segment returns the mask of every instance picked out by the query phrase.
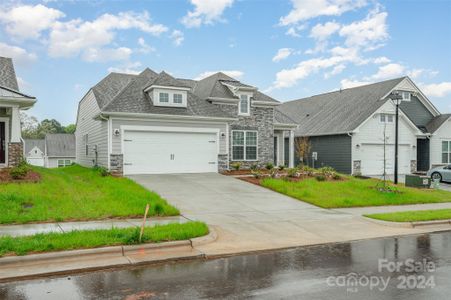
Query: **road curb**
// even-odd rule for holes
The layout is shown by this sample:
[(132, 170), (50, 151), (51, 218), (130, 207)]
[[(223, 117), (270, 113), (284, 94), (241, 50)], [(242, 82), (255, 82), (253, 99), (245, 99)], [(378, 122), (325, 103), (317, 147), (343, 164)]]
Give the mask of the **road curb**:
[[(70, 274), (90, 271), (145, 264), (200, 258), (205, 258), (205, 255), (195, 249), (196, 246), (203, 245), (214, 242), (217, 238), (217, 234), (215, 230), (209, 227), (209, 233), (204, 236), (186, 240), (157, 243), (153, 243), (138, 245), (129, 245), (105, 247), (90, 249), (73, 250), (38, 254), (34, 254), (23, 256), (12, 256), (0, 258), (0, 269), (27, 269), (35, 265), (49, 265), (53, 263), (57, 263), (62, 260), (73, 261), (75, 265), (66, 269), (56, 270), (51, 271), (44, 269), (33, 273), (16, 275), (6, 276), (0, 277), (0, 282), (5, 282), (15, 280), (22, 280), (32, 278), (62, 274)], [(176, 255), (172, 256), (146, 260), (135, 260), (130, 258), (143, 253), (152, 253), (150, 252), (163, 253), (170, 252)], [(76, 266), (76, 262), (82, 259), (84, 256), (88, 261), (106, 259), (108, 263), (101, 266), (86, 266), (82, 268)], [(193, 253), (188, 254), (180, 249), (193, 249)]]
[(425, 226), (444, 225), (451, 225), (451, 219), (443, 220), (420, 221), (412, 222), (397, 222), (380, 220), (371, 218), (364, 216), (362, 216), (365, 220), (382, 225), (391, 227), (406, 228), (412, 228)]

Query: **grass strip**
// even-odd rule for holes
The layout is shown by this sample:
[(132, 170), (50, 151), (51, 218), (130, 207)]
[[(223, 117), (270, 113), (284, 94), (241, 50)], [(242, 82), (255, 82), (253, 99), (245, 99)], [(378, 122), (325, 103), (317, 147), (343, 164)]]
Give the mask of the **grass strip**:
[(357, 207), (372, 206), (395, 205), (413, 204), (430, 203), (451, 202), (451, 192), (440, 190), (431, 190), (411, 188), (400, 185), (395, 186), (398, 192), (394, 193), (386, 193), (378, 191), (376, 187), (380, 180), (376, 179), (361, 179), (350, 176), (342, 176), (347, 180), (333, 181), (319, 181), (313, 178), (303, 180), (296, 182), (279, 179), (266, 178), (262, 180), (261, 185), (265, 187), (294, 198), (324, 208), (334, 208)]
[[(28, 236), (13, 237), (9, 236), (0, 237), (0, 257), (6, 255), (24, 255), (34, 253), (81, 249), (120, 245), (132, 245), (139, 244), (139, 238), (140, 228), (135, 227), (131, 228), (117, 228), (97, 230), (77, 230), (65, 233), (45, 233)], [(207, 225), (202, 222), (188, 222), (179, 224), (175, 223), (150, 227), (145, 228), (142, 240), (143, 243), (156, 243), (170, 241), (185, 240), (206, 235), (209, 231)]]
[(451, 209), (440, 209), (438, 210), (430, 210), (412, 211), (408, 211), (389, 213), (369, 214), (364, 216), (371, 218), (379, 220), (389, 221), (396, 222), (408, 222), (425, 221), (440, 220), (444, 220), (451, 219)]

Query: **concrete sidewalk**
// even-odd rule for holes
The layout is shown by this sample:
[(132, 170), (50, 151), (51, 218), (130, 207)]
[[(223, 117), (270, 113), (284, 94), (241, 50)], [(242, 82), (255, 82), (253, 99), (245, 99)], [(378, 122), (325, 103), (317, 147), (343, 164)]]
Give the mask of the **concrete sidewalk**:
[(407, 205), (385, 206), (361, 207), (332, 209), (335, 211), (339, 212), (353, 215), (360, 216), (368, 214), (387, 213), (393, 212), (412, 211), (428, 210), (451, 209), (451, 203), (437, 203), (419, 204)]
[[(11, 225), (0, 225), (0, 236), (22, 236), (31, 235), (39, 233), (59, 232), (60, 233), (69, 232), (75, 230), (88, 230), (103, 229), (120, 228), (139, 227), (142, 223), (142, 219), (107, 219), (109, 220), (89, 221), (68, 222), (46, 223)], [(146, 226), (153, 226), (158, 224), (160, 225), (172, 223), (184, 223), (190, 220), (182, 216), (176, 216), (172, 217), (151, 217), (147, 218)]]

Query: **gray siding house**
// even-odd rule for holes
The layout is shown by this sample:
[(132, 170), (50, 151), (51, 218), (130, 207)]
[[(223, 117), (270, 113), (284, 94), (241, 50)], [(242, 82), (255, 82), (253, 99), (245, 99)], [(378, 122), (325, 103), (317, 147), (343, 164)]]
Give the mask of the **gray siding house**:
[[(311, 150), (305, 162), (316, 167), (330, 166), (341, 172), (349, 174), (376, 175), (393, 174), (394, 170), (395, 128), (395, 106), (389, 95), (395, 91), (400, 93), (403, 97), (400, 107), (399, 139), (399, 165), (400, 175), (418, 171), (426, 171), (432, 166), (451, 163), (451, 126), (450, 115), (442, 115), (414, 83), (409, 77), (403, 77), (372, 84), (341, 90), (283, 103), (277, 109), (287, 115), (299, 125), (295, 132), (296, 140), (307, 136), (311, 145)], [(296, 163), (300, 162), (300, 158), (296, 156)]]
[(28, 163), (37, 166), (52, 168), (68, 166), (75, 162), (75, 134), (61, 134), (46, 134), (45, 139), (24, 139), (24, 156)]
[[(137, 75), (111, 73), (88, 91), (79, 104), (77, 118), (76, 141), (76, 161), (80, 164), (86, 166), (100, 165), (117, 174), (146, 174), (216, 172), (229, 169), (231, 163), (240, 163), (245, 169), (254, 164), (261, 165), (268, 163), (294, 165), (293, 147), (294, 137), (294, 130), (297, 126), (287, 115), (274, 109), (281, 104), (274, 99), (262, 93), (255, 87), (243, 83), (222, 73), (217, 73), (198, 81), (194, 80), (175, 78), (165, 72), (157, 73), (148, 68)], [(287, 138), (289, 149), (285, 150)]]

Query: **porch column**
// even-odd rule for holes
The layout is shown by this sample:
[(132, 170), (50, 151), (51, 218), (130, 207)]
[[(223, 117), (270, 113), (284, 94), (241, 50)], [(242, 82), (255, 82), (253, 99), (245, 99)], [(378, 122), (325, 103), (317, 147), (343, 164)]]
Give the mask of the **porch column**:
[(11, 133), (10, 142), (13, 143), (20, 143), (21, 141), (21, 132), (20, 115), (19, 106), (15, 106), (10, 109), (12, 110), (11, 117)]
[(294, 166), (294, 132), (295, 131), (291, 130), (289, 132), (289, 168), (293, 168)]

